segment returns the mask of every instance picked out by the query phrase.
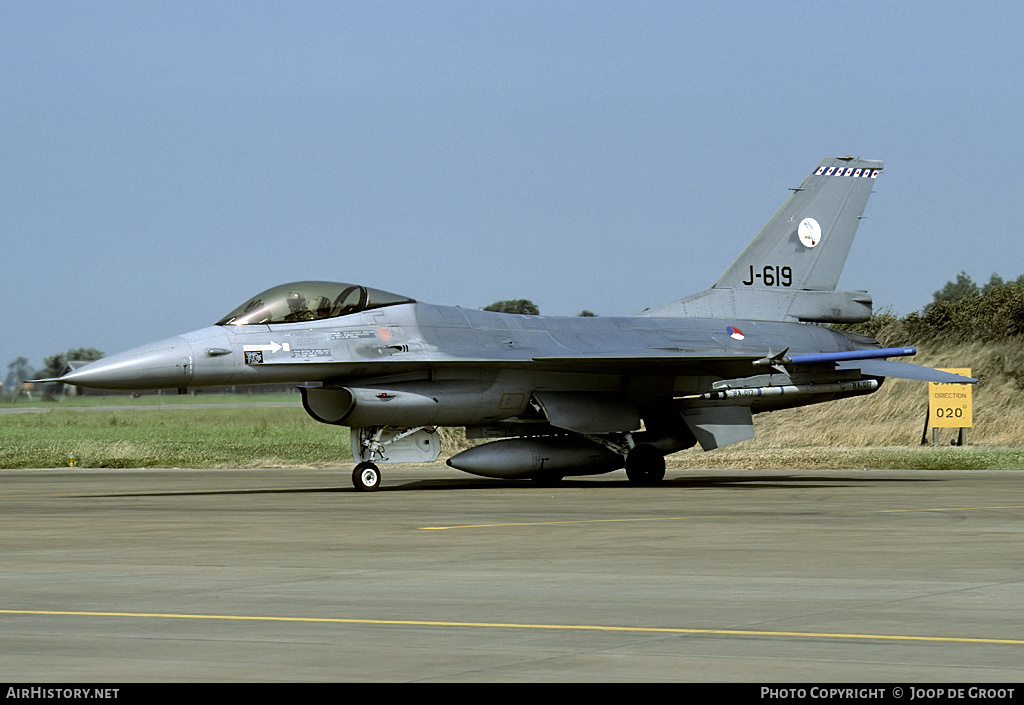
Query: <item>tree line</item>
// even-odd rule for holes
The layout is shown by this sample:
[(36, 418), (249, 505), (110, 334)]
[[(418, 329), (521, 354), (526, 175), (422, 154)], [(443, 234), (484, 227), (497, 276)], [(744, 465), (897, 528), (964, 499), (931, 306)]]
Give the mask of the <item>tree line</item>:
[(102, 358), (104, 353), (94, 348), (74, 348), (44, 358), (44, 367), (36, 371), (25, 357), (18, 357), (12, 362), (8, 364), (8, 371), (0, 388), (0, 392), (12, 396), (17, 396), (23, 383), (27, 380), (38, 378), (51, 378), (61, 376), (72, 362), (89, 362)]
[(959, 343), (979, 341), (988, 342), (1013, 338), (1024, 333), (1024, 274), (1014, 280), (1007, 281), (993, 273), (988, 283), (980, 287), (962, 270), (955, 279), (933, 294), (933, 301), (922, 309), (900, 318), (888, 309), (876, 312), (869, 321), (859, 324), (835, 326), (835, 328), (870, 336), (887, 345), (904, 345), (921, 342), (936, 341)]
[[(834, 328), (870, 336), (887, 345), (908, 345), (921, 342), (934, 341), (953, 342), (994, 341), (1024, 335), (1024, 273), (1013, 280), (1005, 280), (994, 272), (988, 282), (980, 286), (965, 272), (961, 271), (954, 280), (947, 281), (943, 287), (933, 293), (933, 301), (924, 307), (901, 318), (892, 313), (890, 309), (876, 311), (870, 320), (859, 324), (835, 325)], [(482, 310), (531, 315), (539, 315), (539, 308), (528, 298), (495, 302)], [(592, 312), (584, 310), (578, 316), (595, 316)]]
[[(540, 315), (539, 308), (530, 300), (524, 299), (498, 301), (482, 308), (482, 310), (494, 312), (519, 314), (526, 315)], [(588, 310), (582, 310), (576, 317), (596, 317), (596, 314)]]

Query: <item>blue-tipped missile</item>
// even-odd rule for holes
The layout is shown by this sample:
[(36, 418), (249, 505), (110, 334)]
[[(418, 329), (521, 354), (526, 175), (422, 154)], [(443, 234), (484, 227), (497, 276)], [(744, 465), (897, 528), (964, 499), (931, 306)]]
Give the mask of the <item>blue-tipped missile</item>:
[(821, 353), (800, 354), (787, 356), (788, 349), (753, 362), (753, 366), (769, 366), (785, 373), (784, 365), (808, 365), (834, 363), (836, 369), (857, 370), (869, 376), (902, 378), (939, 383), (950, 383), (961, 384), (978, 382), (976, 378), (967, 377), (931, 368), (898, 361), (891, 361), (884, 358), (916, 355), (916, 347), (907, 347), (887, 348)]
[(915, 347), (899, 347), (895, 348), (887, 348), (820, 353), (801, 354), (786, 356), (785, 351), (779, 355), (766, 357), (753, 362), (753, 366), (802, 365), (893, 357), (910, 356), (915, 355), (917, 351)]

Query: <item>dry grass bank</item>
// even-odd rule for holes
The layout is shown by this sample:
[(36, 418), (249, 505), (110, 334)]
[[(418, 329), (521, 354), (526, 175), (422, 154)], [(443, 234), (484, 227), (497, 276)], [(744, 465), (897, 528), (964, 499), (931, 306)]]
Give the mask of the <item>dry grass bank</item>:
[[(755, 417), (756, 439), (737, 445), (736, 449), (773, 448), (911, 446), (920, 445), (928, 410), (927, 383), (917, 381), (888, 379), (878, 391), (870, 395), (789, 410), (761, 414)], [(973, 375), (981, 380), (973, 389), (974, 426), (969, 433), (970, 444), (981, 446), (1024, 446), (1024, 404), (1020, 401), (1024, 382), (1024, 351), (1017, 346), (972, 343), (938, 348), (921, 346), (913, 363), (942, 368), (971, 368)], [(944, 428), (940, 433), (940, 441), (947, 444), (956, 432)]]
[[(942, 368), (972, 368), (972, 374), (981, 380), (973, 389), (974, 426), (969, 431), (970, 448), (950, 448), (948, 444), (957, 435), (954, 429), (940, 429), (940, 448), (921, 447), (928, 410), (927, 383), (889, 379), (872, 395), (754, 416), (757, 438), (706, 454), (698, 448), (671, 455), (667, 464), (673, 468), (749, 468), (790, 467), (794, 468), (951, 467), (1024, 467), (1024, 449), (1024, 435), (1024, 352), (1019, 345), (970, 343), (950, 346), (920, 346), (913, 363)], [(987, 451), (1001, 449), (997, 457)], [(932, 436), (929, 428), (926, 438), (930, 444)]]

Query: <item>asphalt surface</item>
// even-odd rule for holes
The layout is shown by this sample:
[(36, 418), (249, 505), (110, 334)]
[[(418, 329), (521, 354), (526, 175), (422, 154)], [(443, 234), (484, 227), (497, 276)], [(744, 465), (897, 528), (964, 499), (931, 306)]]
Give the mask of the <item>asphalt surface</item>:
[(1024, 672), (1024, 472), (784, 471), (672, 471), (661, 488), (632, 488), (621, 471), (552, 488), (474, 478), (442, 467), (394, 469), (385, 465), (382, 491), (365, 494), (352, 491), (349, 470), (0, 470), (0, 669), (6, 680), (26, 682), (247, 681), (489, 681), (1020, 682)]

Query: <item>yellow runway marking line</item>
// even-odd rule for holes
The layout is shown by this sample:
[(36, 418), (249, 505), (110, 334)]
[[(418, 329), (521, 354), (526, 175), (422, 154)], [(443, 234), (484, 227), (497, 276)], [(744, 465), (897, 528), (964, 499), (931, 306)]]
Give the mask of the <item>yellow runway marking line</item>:
[(934, 637), (924, 636), (754, 630), (674, 628), (586, 625), (468, 622), (413, 620), (355, 619), (339, 618), (287, 617), (161, 613), (151, 613), (0, 609), (0, 614), (9, 615), (107, 617), (270, 622), (341, 624), (474, 628), (582, 631), (695, 635), (753, 636), (828, 639), (841, 639), (988, 644), (1015, 645), (1024, 645), (1024, 639), (1007, 639), (960, 637)]
[[(622, 519), (564, 520), (554, 521), (520, 522), (439, 526), (418, 527), (421, 530), (435, 531), (463, 529), (560, 525), (602, 523), (619, 523), (692, 520), (697, 519), (734, 518), (750, 516), (748, 514), (722, 514), (720, 515), (700, 515), (669, 517), (642, 517)], [(916, 509), (910, 508), (878, 510), (855, 510), (835, 512), (823, 512), (822, 514), (838, 516), (847, 515), (893, 513), (947, 512), (952, 511), (987, 510), (1024, 509), (1024, 505), (1007, 505), (1001, 506), (961, 507), (941, 508), (924, 508)]]
[(530, 526), (562, 525), (579, 524), (608, 523), (650, 522), (659, 521), (676, 521), (690, 519), (726, 518), (732, 515), (703, 515), (701, 516), (677, 517), (661, 517), (613, 519), (571, 520), (523, 522), (442, 526), (424, 527), (418, 527), (422, 530), (439, 531), (457, 529), (484, 528)]
[(839, 512), (845, 514), (862, 513), (866, 514), (871, 513), (890, 513), (933, 512), (963, 511), (974, 510), (992, 510), (1015, 509), (1023, 509), (1024, 505), (1006, 505), (1004, 506), (987, 506), (965, 507), (931, 508), (911, 509), (907, 508), (901, 509), (873, 510), (864, 510), (856, 512)]

